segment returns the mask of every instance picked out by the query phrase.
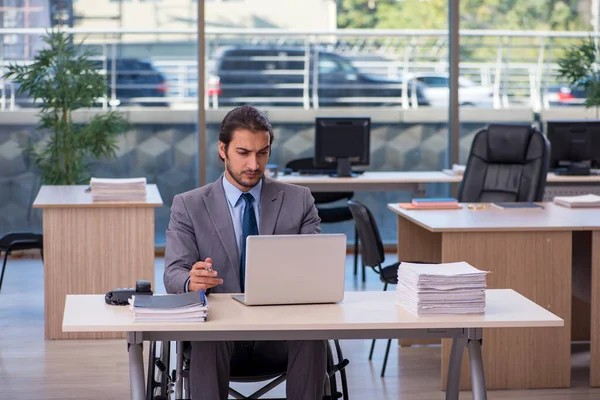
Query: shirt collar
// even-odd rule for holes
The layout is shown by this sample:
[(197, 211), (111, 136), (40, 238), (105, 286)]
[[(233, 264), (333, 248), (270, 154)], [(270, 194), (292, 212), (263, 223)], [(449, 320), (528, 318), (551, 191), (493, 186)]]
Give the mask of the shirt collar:
[[(227, 200), (233, 209), (236, 206), (241, 196), (244, 192), (235, 186), (226, 178), (225, 174), (223, 174), (222, 182), (224, 190)], [(253, 196), (255, 201), (260, 205), (260, 201), (262, 190), (262, 184), (263, 180), (261, 179), (249, 192)]]

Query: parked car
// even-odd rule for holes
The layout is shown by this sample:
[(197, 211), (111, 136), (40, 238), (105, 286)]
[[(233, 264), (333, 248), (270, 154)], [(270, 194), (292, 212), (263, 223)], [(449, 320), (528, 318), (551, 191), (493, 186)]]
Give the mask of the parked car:
[[(217, 50), (213, 59), (208, 65), (209, 74), (207, 96), (218, 98), (219, 105), (234, 106), (249, 103), (257, 105), (288, 106), (298, 106), (307, 102), (312, 105), (345, 107), (350, 106), (395, 106), (402, 105), (402, 81), (371, 75), (359, 70), (346, 58), (336, 53), (322, 50), (311, 50), (308, 58), (303, 47), (279, 47), (227, 46)], [(418, 82), (408, 82), (407, 100), (409, 105), (425, 106), (430, 104), (423, 91), (423, 85)], [(315, 80), (315, 59), (317, 59), (316, 78)]]
[[(166, 79), (150, 62), (134, 59), (118, 59), (115, 65), (116, 79), (115, 92), (117, 105), (164, 106), (169, 106), (164, 100), (167, 90)], [(30, 108), (38, 106), (31, 98), (18, 90), (19, 84), (15, 82), (4, 81), (4, 87), (0, 87), (0, 100), (5, 99), (5, 107), (10, 108), (10, 102), (14, 100), (14, 108)], [(94, 68), (105, 71), (108, 87), (107, 96), (110, 102), (112, 91), (112, 69), (113, 61), (108, 59), (105, 66), (102, 60), (92, 60)]]
[[(151, 62), (132, 58), (120, 58), (116, 60), (115, 70), (116, 72), (116, 89), (115, 94), (118, 101), (118, 105), (163, 106), (169, 105), (162, 99), (166, 96), (167, 90), (166, 78), (153, 66)], [(102, 61), (94, 61), (95, 66), (100, 69), (105, 69), (107, 76), (107, 82), (109, 89), (107, 95), (109, 99), (111, 98), (112, 86), (111, 76), (113, 63), (112, 59), (107, 59), (105, 68)]]
[[(449, 78), (448, 74), (429, 73), (415, 73), (409, 75), (407, 79), (414, 79), (424, 84), (424, 92), (432, 106), (447, 108), (449, 103)], [(493, 88), (478, 84), (464, 77), (459, 77), (459, 104), (462, 106), (493, 107)]]
[(543, 93), (546, 102), (550, 107), (571, 106), (585, 106), (585, 88), (576, 85), (560, 84), (554, 84), (549, 86)]
[(20, 84), (14, 82), (4, 81), (0, 83), (0, 109), (9, 109), (30, 108), (35, 106), (31, 98), (27, 96), (19, 91)]

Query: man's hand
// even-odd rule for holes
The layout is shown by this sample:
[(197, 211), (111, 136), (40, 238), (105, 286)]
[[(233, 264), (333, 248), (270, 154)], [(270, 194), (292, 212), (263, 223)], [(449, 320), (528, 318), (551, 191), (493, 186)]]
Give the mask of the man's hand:
[(212, 270), (212, 258), (208, 258), (204, 261), (200, 261), (195, 263), (190, 271), (189, 291), (198, 291), (201, 289), (205, 290), (216, 286), (223, 283), (223, 279), (216, 278), (218, 272)]

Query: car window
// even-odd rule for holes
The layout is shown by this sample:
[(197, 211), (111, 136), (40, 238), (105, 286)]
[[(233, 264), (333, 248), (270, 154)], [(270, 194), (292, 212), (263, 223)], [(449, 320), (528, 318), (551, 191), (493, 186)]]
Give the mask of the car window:
[(462, 87), (473, 87), (477, 85), (472, 81), (468, 79), (463, 77), (459, 77), (459, 86)]
[(340, 58), (338, 61), (341, 68), (345, 73), (353, 73), (355, 72), (355, 68), (354, 67), (348, 60), (342, 59)]
[(330, 73), (337, 72), (341, 69), (335, 61), (329, 58), (319, 58), (318, 65), (318, 69), (320, 74), (325, 74)]
[(443, 77), (430, 76), (426, 76), (419, 79), (418, 80), (422, 82), (426, 85), (430, 87), (443, 87), (447, 88), (448, 86), (448, 79)]

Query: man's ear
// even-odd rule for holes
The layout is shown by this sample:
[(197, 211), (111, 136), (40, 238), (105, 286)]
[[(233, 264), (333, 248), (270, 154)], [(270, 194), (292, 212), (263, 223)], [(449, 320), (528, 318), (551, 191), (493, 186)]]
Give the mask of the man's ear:
[(226, 159), (227, 158), (226, 155), (225, 143), (219, 140), (218, 145), (219, 154), (222, 159)]

